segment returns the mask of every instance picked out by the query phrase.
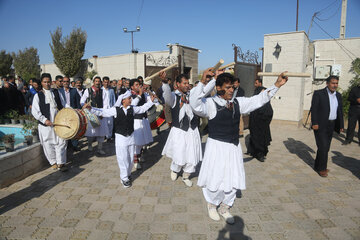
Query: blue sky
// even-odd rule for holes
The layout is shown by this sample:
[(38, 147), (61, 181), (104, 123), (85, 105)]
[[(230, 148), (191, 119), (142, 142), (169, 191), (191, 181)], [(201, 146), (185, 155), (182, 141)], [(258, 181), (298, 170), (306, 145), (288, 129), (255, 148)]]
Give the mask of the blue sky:
[[(201, 49), (199, 56), (199, 68), (203, 69), (213, 65), (221, 58), (225, 59), (225, 63), (233, 61), (233, 42), (244, 50), (256, 50), (263, 45), (263, 34), (295, 31), (296, 9), (296, 0), (255, 0), (251, 1), (239, 0), (235, 1), (225, 0), (221, 1), (209, 0), (127, 0), (105, 0), (101, 1), (85, 0), (0, 0), (0, 27), (1, 31), (0, 48), (10, 52), (32, 46), (38, 49), (41, 63), (50, 63), (54, 61), (49, 45), (51, 38), (49, 32), (55, 30), (58, 26), (62, 27), (64, 34), (69, 34), (74, 26), (79, 27), (86, 31), (88, 36), (84, 58), (90, 57), (94, 55), (105, 56), (128, 53), (131, 51), (131, 35), (123, 33), (122, 28), (134, 29), (138, 24), (142, 30), (134, 35), (135, 48), (142, 51), (166, 50), (166, 43), (177, 43)], [(337, 38), (339, 34), (341, 0), (300, 0), (299, 13), (299, 30), (308, 31), (312, 15), (317, 11), (324, 9), (318, 17), (323, 20), (331, 18), (325, 21), (316, 20), (328, 33)], [(346, 37), (360, 37), (360, 0), (348, 0)], [(314, 24), (309, 35), (312, 40), (330, 38)]]

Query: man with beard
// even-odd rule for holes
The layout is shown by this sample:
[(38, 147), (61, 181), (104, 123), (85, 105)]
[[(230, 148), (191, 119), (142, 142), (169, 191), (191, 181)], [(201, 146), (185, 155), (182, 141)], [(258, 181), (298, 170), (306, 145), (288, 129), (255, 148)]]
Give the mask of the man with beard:
[[(108, 85), (110, 85), (110, 81), (109, 77), (105, 76), (104, 78), (103, 76), (103, 84), (102, 88), (104, 97), (103, 98), (103, 109), (108, 109), (114, 106), (115, 102), (115, 95), (114, 90)], [(107, 127), (107, 131), (105, 136), (108, 141), (111, 140), (113, 133), (113, 117), (105, 117), (105, 119)]]
[[(85, 135), (88, 141), (88, 150), (93, 151), (92, 143), (96, 139), (98, 143), (98, 147), (97, 152), (101, 155), (105, 155), (105, 152), (103, 150), (103, 145), (105, 134), (106, 136), (107, 128), (106, 119), (101, 117), (100, 118), (100, 126), (93, 127), (90, 121), (88, 121), (88, 126)], [(93, 80), (93, 86), (85, 90), (85, 91), (80, 101), (82, 107), (85, 103), (90, 103), (91, 107), (103, 108), (104, 96), (105, 96), (101, 87), (101, 78), (97, 75)]]

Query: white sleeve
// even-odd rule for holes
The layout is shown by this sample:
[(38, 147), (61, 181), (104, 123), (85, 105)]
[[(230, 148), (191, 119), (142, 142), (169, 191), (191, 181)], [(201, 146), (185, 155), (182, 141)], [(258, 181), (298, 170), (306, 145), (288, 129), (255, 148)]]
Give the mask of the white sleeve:
[(32, 107), (32, 108), (31, 112), (35, 119), (39, 121), (44, 124), (47, 119), (44, 115), (43, 116), (40, 110), (39, 101), (39, 99), (38, 94), (35, 94), (33, 98)]
[(83, 106), (86, 102), (86, 101), (89, 96), (88, 89), (86, 89), (83, 94), (80, 101), (81, 106)]
[(106, 109), (102, 108), (98, 108), (92, 107), (90, 111), (94, 114), (98, 116), (107, 117), (115, 117), (117, 116), (117, 112), (115, 107), (113, 107)]
[(134, 114), (141, 114), (146, 112), (154, 103), (150, 100), (151, 101), (147, 101), (144, 105), (140, 106), (133, 106)]
[(270, 99), (275, 95), (275, 93), (280, 89), (273, 85), (257, 95), (253, 96), (249, 98), (243, 97), (238, 97), (236, 98), (239, 103), (240, 111), (241, 114), (246, 114), (251, 112), (261, 107), (271, 100)]
[(204, 94), (205, 92), (205, 97), (206, 97), (211, 94), (211, 93), (214, 89), (216, 84), (216, 80), (214, 78), (207, 83), (209, 84), (206, 84), (203, 90)]
[(163, 97), (165, 101), (165, 104), (171, 107), (174, 107), (176, 98), (174, 93), (170, 91), (172, 90), (171, 89), (169, 85), (165, 83), (162, 83)]
[(200, 82), (197, 86), (190, 91), (190, 94), (189, 99), (190, 105), (195, 114), (196, 114), (202, 117), (209, 117), (207, 110), (207, 100), (205, 97), (206, 95), (204, 91), (204, 85)]

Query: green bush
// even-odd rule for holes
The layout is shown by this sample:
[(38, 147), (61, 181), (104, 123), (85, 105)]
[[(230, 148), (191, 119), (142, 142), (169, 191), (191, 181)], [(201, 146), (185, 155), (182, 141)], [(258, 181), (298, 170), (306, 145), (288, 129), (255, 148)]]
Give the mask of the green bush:
[(347, 118), (350, 105), (350, 103), (348, 100), (349, 94), (352, 88), (360, 84), (360, 58), (356, 58), (352, 63), (352, 68), (351, 66), (350, 72), (354, 73), (355, 75), (355, 77), (349, 82), (350, 84), (347, 90), (346, 90), (342, 92), (343, 106), (343, 108), (344, 114)]

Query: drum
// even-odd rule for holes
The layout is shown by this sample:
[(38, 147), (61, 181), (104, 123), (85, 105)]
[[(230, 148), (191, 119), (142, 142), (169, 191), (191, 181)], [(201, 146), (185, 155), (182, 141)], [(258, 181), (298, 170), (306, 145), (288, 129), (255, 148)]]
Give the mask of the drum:
[(84, 111), (83, 109), (85, 115), (87, 119), (91, 124), (93, 128), (99, 127), (100, 125), (100, 121), (98, 117), (94, 114), (89, 111), (89, 110), (85, 108)]
[(150, 126), (152, 130), (158, 128), (165, 123), (165, 116), (164, 112), (162, 108), (157, 108), (156, 106), (152, 106), (147, 113), (148, 115), (148, 119), (150, 123)]
[(54, 129), (56, 134), (61, 138), (66, 139), (64, 140), (73, 139), (80, 139), (85, 133), (87, 129), (87, 120), (85, 115), (83, 111), (81, 110), (69, 108), (63, 108), (63, 109), (59, 111), (55, 117), (54, 124)]

